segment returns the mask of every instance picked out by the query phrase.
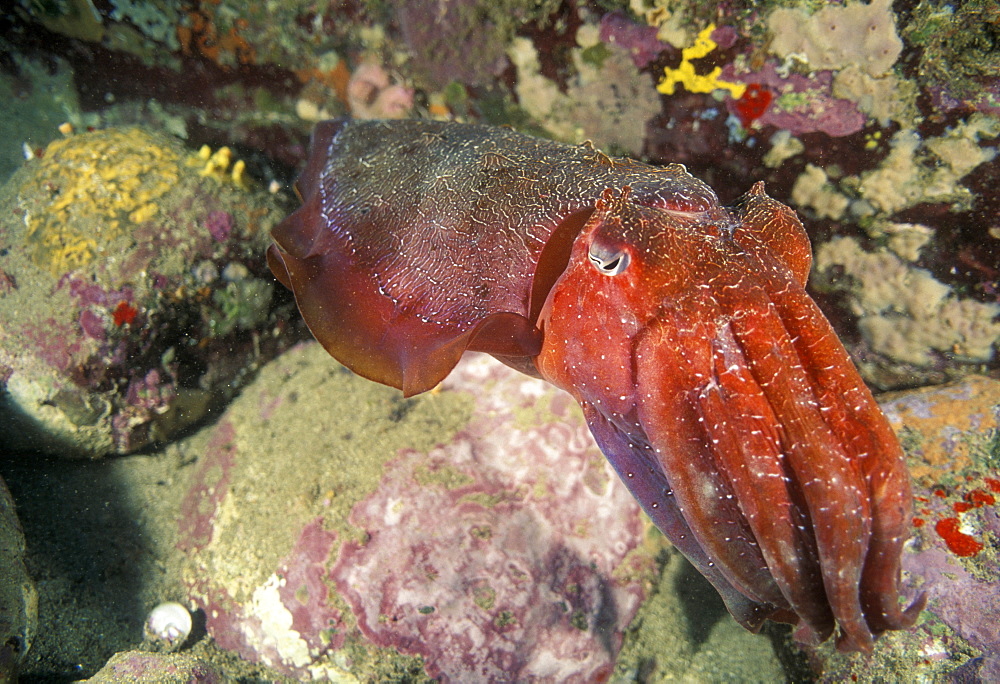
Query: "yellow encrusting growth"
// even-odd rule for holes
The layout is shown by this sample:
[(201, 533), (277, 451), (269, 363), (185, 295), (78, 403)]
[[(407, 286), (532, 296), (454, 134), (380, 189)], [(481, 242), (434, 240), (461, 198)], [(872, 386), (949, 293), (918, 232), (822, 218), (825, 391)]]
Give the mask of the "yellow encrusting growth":
[(718, 89), (728, 90), (734, 98), (740, 98), (746, 90), (746, 84), (728, 82), (719, 80), (721, 72), (721, 67), (717, 67), (705, 76), (696, 73), (692, 61), (706, 56), (718, 47), (717, 43), (710, 38), (716, 27), (715, 24), (711, 24), (699, 33), (694, 45), (682, 50), (682, 61), (676, 69), (670, 68), (665, 68), (664, 77), (656, 87), (659, 92), (669, 95), (673, 95), (677, 84), (683, 85), (690, 93), (709, 93)]
[(157, 200), (176, 184), (180, 176), (179, 157), (175, 151), (157, 144), (154, 138), (139, 129), (114, 129), (67, 137), (50, 144), (39, 164), (37, 184), (47, 190), (49, 199), (43, 206), (33, 206), (26, 214), (26, 246), (35, 264), (56, 274), (84, 266), (98, 253), (100, 246), (120, 237), (123, 232), (156, 216), (158, 211)]
[(250, 185), (249, 178), (246, 173), (245, 161), (237, 159), (234, 163), (232, 151), (229, 147), (222, 147), (213, 153), (209, 145), (203, 145), (197, 154), (191, 156), (188, 160), (188, 166), (200, 167), (199, 175), (210, 177), (220, 181), (230, 181), (235, 185), (243, 189), (249, 189)]

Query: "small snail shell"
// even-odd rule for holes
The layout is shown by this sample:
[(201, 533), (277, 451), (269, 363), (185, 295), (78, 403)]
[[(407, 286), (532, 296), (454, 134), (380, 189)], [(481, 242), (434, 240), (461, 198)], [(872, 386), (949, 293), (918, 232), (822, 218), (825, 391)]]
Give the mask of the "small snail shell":
[(174, 602), (164, 602), (153, 608), (146, 620), (144, 631), (146, 639), (162, 643), (168, 651), (175, 650), (181, 646), (191, 633), (192, 627), (192, 616), (188, 609), (180, 603)]

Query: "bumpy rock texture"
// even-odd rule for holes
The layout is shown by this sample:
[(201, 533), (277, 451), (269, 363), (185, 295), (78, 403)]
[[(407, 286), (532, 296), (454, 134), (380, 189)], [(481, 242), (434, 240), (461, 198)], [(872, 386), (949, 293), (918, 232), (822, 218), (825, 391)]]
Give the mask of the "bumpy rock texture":
[(8, 448), (80, 456), (126, 453), (165, 437), (194, 420), (234, 388), (253, 365), (277, 349), (272, 330), (273, 282), (262, 270), (261, 254), (269, 239), (267, 230), (282, 214), (268, 194), (252, 189), (240, 163), (226, 150), (193, 154), (173, 139), (134, 128), (104, 130), (72, 136), (52, 143), (41, 157), (29, 161), (0, 192), (0, 420), (0, 445)]
[[(838, 658), (828, 644), (801, 661), (783, 632), (752, 636), (733, 621), (709, 585), (647, 525), (586, 436), (569, 398), (487, 359), (466, 359), (443, 390), (404, 401), (396, 392), (350, 375), (311, 343), (271, 361), (218, 421), (155, 455), (87, 464), (70, 463), (41, 477), (26, 465), (6, 471), (29, 535), (42, 547), (30, 561), (42, 569), (42, 602), (62, 611), (35, 640), (23, 673), (29, 676), (57, 663), (88, 662), (88, 674), (100, 668), (92, 656), (58, 649), (106, 647), (107, 638), (83, 640), (76, 633), (114, 635), (120, 651), (131, 646), (121, 626), (132, 623), (133, 647), (142, 640), (142, 623), (153, 604), (177, 599), (200, 613), (217, 645), (296, 679), (463, 679), (500, 667), (579, 680), (610, 673), (613, 679), (685, 677), (700, 681), (825, 677), (829, 682), (944, 678), (961, 667), (990, 681), (1000, 649), (990, 607), (998, 602), (997, 524), (1000, 383), (985, 378), (889, 398), (882, 404), (907, 447), (916, 488), (915, 537), (903, 557), (908, 594), (927, 591), (929, 604), (915, 628), (880, 638), (874, 657)], [(60, 568), (48, 525), (73, 544), (85, 539), (94, 564)], [(195, 645), (186, 664), (206, 663), (230, 680), (249, 665), (204, 649), (205, 639)], [(150, 668), (173, 667), (171, 661), (134, 654), (120, 657), (105, 674), (127, 674), (120, 663)], [(84, 610), (77, 604), (96, 593), (111, 604)], [(80, 525), (70, 535), (53, 520), (53, 512)], [(94, 514), (93, 498), (119, 504)], [(87, 597), (72, 588), (90, 582)]]
[[(654, 571), (652, 556), (641, 551), (646, 531), (638, 509), (588, 436), (571, 398), (534, 380), (522, 378), (486, 358), (464, 364), (438, 393), (402, 401), (395, 392), (344, 373), (313, 345), (284, 356), (264, 371), (270, 390), (241, 397), (212, 430), (181, 511), (179, 547), (186, 553), (192, 598), (206, 610), (209, 632), (218, 643), (292, 675), (355, 673), (378, 652), (399, 654), (393, 667), (405, 671), (421, 660), (428, 675), (454, 681), (541, 677), (588, 680), (609, 674), (625, 630), (646, 591), (642, 579)], [(328, 436), (328, 446), (314, 453), (305, 446), (316, 429)], [(303, 421), (302, 401), (327, 407)], [(350, 400), (356, 387), (371, 397), (361, 403)], [(256, 550), (249, 568), (240, 560), (248, 547)], [(403, 425), (420, 434), (407, 440)]]

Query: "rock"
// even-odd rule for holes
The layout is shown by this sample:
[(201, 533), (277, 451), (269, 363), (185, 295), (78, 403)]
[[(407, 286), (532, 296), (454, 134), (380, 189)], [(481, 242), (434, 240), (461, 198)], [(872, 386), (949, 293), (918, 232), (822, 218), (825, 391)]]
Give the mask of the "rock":
[(174, 139), (137, 129), (106, 129), (72, 136), (51, 143), (42, 156), (28, 161), (0, 192), (0, 321), (0, 445), (14, 450), (89, 457), (130, 452), (167, 437), (199, 418), (220, 399), (231, 396), (253, 367), (279, 350), (281, 325), (276, 323), (274, 285), (261, 256), (269, 241), (269, 228), (283, 214), (268, 193), (254, 190), (240, 161), (233, 162), (228, 149), (191, 154)]
[(220, 669), (203, 659), (190, 654), (151, 653), (140, 651), (129, 651), (115, 654), (102, 669), (91, 678), (86, 681), (92, 684), (174, 684), (182, 682), (186, 684), (221, 684), (230, 680)]
[[(770, 626), (764, 635), (751, 635), (732, 621), (712, 588), (650, 527), (593, 445), (570, 397), (483, 357), (469, 356), (440, 389), (411, 399), (350, 374), (310, 342), (269, 362), (216, 422), (154, 454), (72, 467), (71, 477), (50, 469), (45, 486), (63, 494), (83, 490), (81, 478), (116, 483), (116, 489), (96, 488), (89, 495), (105, 501), (116, 490), (120, 512), (96, 517), (74, 534), (90, 539), (115, 535), (91, 548), (110, 558), (105, 569), (69, 582), (54, 570), (46, 590), (69, 592), (81, 581), (102, 581), (87, 593), (110, 596), (105, 584), (123, 584), (122, 569), (145, 568), (142, 579), (133, 578), (135, 613), (90, 611), (73, 626), (50, 620), (47, 634), (36, 641), (32, 662), (46, 662), (38, 648), (88, 643), (73, 635), (115, 629), (114, 623), (133, 622), (137, 646), (146, 613), (160, 601), (175, 600), (201, 611), (209, 637), (182, 648), (228, 676), (237, 657), (271, 669), (268, 678), (377, 681), (476, 680), (501, 670), (524, 678), (642, 680), (809, 680), (906, 681), (974, 675), (986, 682), (996, 678), (996, 625), (991, 619), (998, 595), (996, 494), (999, 382), (985, 378), (883, 398), (883, 405), (903, 439), (914, 474), (918, 526), (904, 558), (908, 592), (928, 592), (929, 606), (914, 629), (882, 636), (873, 656), (839, 656), (829, 644), (802, 655), (786, 628)], [(42, 523), (52, 504), (30, 498), (35, 508), (21, 518)], [(75, 600), (68, 596), (47, 599), (52, 606)], [(225, 652), (199, 652), (212, 641)], [(60, 652), (59, 662), (74, 663), (72, 652)], [(952, 517), (959, 521), (955, 530), (938, 524)], [(24, 478), (23, 464), (9, 476)]]
[(438, 391), (412, 398), (349, 374), (312, 343), (274, 361), (206, 434), (181, 447), (199, 454), (180, 513), (178, 546), (185, 554), (190, 597), (206, 612), (208, 632), (218, 644), (295, 677), (376, 679), (420, 673), (450, 681), (545, 678), (582, 681), (609, 676), (625, 630), (656, 574), (656, 544), (647, 544), (648, 524), (591, 439), (571, 397), (484, 357), (464, 361)]
[(0, 681), (15, 681), (18, 667), (30, 648), (37, 629), (38, 598), (34, 582), (29, 576), (24, 563), (25, 550), (25, 539), (18, 521), (13, 501), (2, 478), (0, 478)]
[(924, 592), (928, 598), (927, 606), (913, 630), (889, 633), (882, 638), (872, 659), (835, 657), (828, 654), (823, 681), (875, 681), (1000, 681), (1000, 573), (999, 553), (1000, 526), (1000, 380), (974, 376), (957, 383), (891, 394), (882, 398), (881, 404), (899, 436), (907, 453), (914, 484), (914, 535), (904, 551), (904, 580), (912, 597)]

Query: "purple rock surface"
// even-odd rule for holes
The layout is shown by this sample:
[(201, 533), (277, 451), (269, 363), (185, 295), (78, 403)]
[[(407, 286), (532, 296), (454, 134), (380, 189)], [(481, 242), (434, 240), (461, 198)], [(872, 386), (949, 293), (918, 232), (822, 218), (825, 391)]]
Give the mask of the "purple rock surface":
[(600, 23), (600, 38), (602, 42), (618, 45), (628, 50), (630, 57), (637, 68), (643, 68), (658, 57), (660, 53), (666, 50), (676, 51), (672, 46), (657, 39), (658, 30), (656, 27), (634, 23), (622, 12), (615, 11), (603, 16)]
[[(352, 509), (351, 523), (369, 532), (367, 542), (345, 544), (331, 573), (340, 592), (347, 598), (365, 636), (375, 643), (424, 656), (431, 676), (460, 680), (552, 678), (557, 681), (598, 679), (607, 675), (621, 641), (621, 632), (635, 613), (643, 593), (639, 586), (614, 582), (613, 572), (643, 537), (637, 507), (612, 478), (586, 431), (573, 422), (553, 422), (526, 431), (514, 428), (510, 404), (529, 410), (536, 399), (535, 382), (511, 379), (509, 392), (487, 394), (470, 424), (449, 443), (425, 454), (409, 450), (390, 463), (377, 491)], [(470, 366), (446, 385), (446, 390), (473, 389), (480, 380)], [(456, 485), (419, 486), (419, 481), (446, 474)]]
[(92, 684), (132, 684), (138, 682), (153, 684), (164, 682), (184, 682), (188, 684), (220, 684), (228, 680), (218, 668), (200, 658), (187, 654), (161, 654), (138, 651), (128, 651), (116, 654), (95, 676), (87, 680)]
[[(258, 442), (258, 430), (294, 411), (295, 380), (275, 392), (240, 399), (259, 422), (255, 427), (228, 415), (215, 427), (192, 479), (180, 522), (179, 547), (190, 560), (189, 585), (192, 599), (205, 609), (208, 630), (218, 644), (297, 678), (310, 673), (364, 673), (365, 652), (388, 652), (421, 657), (425, 673), (443, 681), (523, 680), (590, 681), (609, 677), (626, 628), (644, 598), (653, 555), (641, 551), (647, 528), (636, 505), (593, 443), (570, 397), (483, 357), (464, 361), (436, 395), (416, 399), (432, 409), (448, 397), (465, 405), (462, 423), (431, 448), (406, 448), (367, 454), (370, 483), (363, 495), (344, 492), (334, 462), (317, 478), (328, 491), (294, 515), (295, 541), (288, 550), (254, 570), (211, 572), (241, 562), (228, 549), (259, 549), (286, 544), (250, 524), (255, 509), (235, 496), (251, 487), (248, 476), (278, 484), (283, 478), (277, 472), (293, 453), (303, 468), (312, 467), (307, 434), (296, 443)], [(340, 392), (372, 390), (381, 398), (393, 391), (339, 372)], [(313, 345), (288, 354), (276, 363), (294, 371), (302, 356), (323, 354)], [(280, 495), (294, 500), (317, 494), (287, 489)], [(319, 458), (353, 446), (330, 445)], [(246, 536), (237, 547), (230, 537), (237, 529)]]
[[(772, 104), (757, 120), (760, 125), (771, 125), (779, 129), (786, 129), (796, 136), (819, 131), (831, 137), (843, 137), (858, 132), (864, 127), (866, 119), (853, 101), (834, 97), (832, 93), (833, 72), (822, 71), (806, 76), (793, 73), (783, 76), (777, 71), (773, 63), (767, 61), (759, 71), (750, 73), (740, 72), (730, 63), (723, 68), (721, 79), (748, 84), (755, 83), (767, 89), (773, 96)], [(736, 114), (736, 101), (731, 99), (725, 103), (731, 114)]]

